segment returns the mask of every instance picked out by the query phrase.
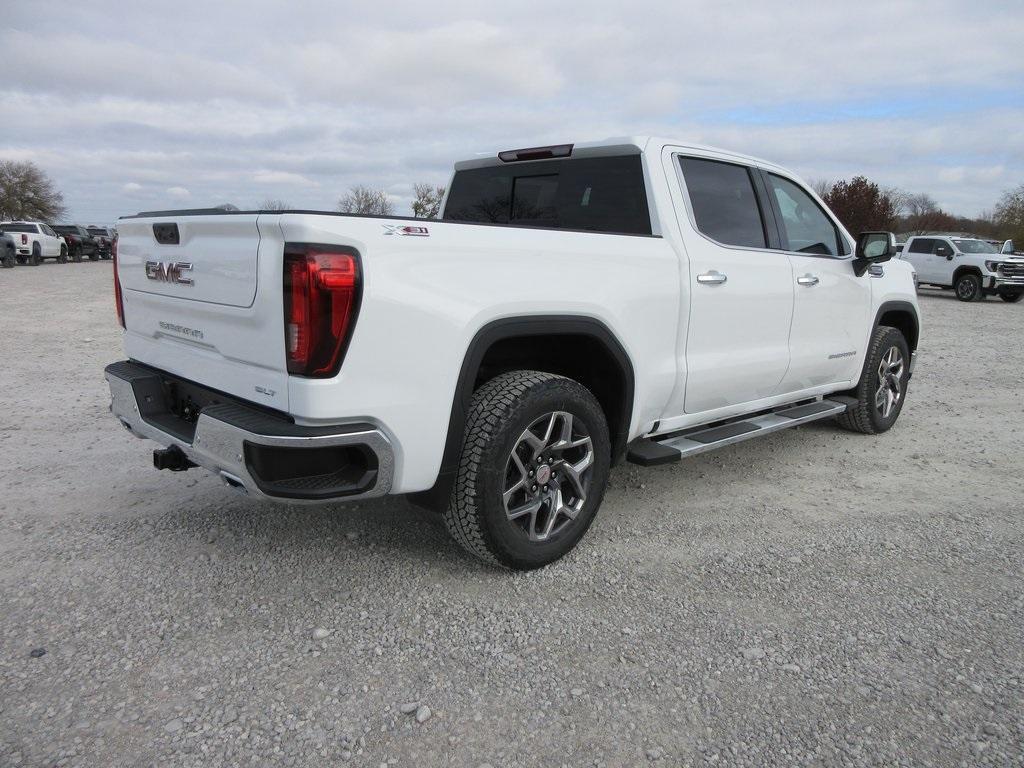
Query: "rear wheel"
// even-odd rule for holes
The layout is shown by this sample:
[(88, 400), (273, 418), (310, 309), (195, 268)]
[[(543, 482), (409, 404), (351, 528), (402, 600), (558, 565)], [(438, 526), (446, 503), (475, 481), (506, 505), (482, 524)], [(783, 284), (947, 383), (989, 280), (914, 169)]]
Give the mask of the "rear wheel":
[(512, 371), (485, 383), (474, 395), (468, 418), (455, 486), (443, 517), (450, 534), (462, 546), (483, 561), (518, 570), (530, 570), (549, 564), (568, 553), (586, 533), (603, 499), (610, 466), (609, 432), (603, 411), (591, 392), (574, 380), (548, 373), (532, 371)]
[(980, 278), (971, 272), (960, 276), (956, 281), (954, 286), (956, 293), (958, 299), (965, 302), (981, 301), (984, 297)]
[(79, 263), (82, 261), (82, 246), (77, 246), (72, 249), (71, 257), (74, 262)]
[(8, 249), (4, 254), (2, 258), (2, 266), (5, 268), (12, 268), (17, 264), (17, 259), (13, 250), (14, 249)]
[(38, 266), (42, 260), (40, 247), (38, 243), (33, 244), (31, 256), (29, 258), (28, 263), (32, 266)]
[(1016, 303), (1020, 301), (1024, 296), (1024, 292), (1004, 292), (1000, 294), (1000, 298), (1004, 301), (1011, 303)]
[(93, 250), (89, 257), (90, 261), (96, 261), (100, 259), (101, 255), (98, 248)]

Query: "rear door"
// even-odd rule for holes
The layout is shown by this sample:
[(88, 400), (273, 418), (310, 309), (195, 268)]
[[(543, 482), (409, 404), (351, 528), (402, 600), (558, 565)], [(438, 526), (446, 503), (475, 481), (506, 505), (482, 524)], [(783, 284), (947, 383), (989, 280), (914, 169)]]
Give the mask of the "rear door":
[(935, 263), (933, 259), (932, 252), (936, 242), (934, 238), (913, 237), (904, 249), (903, 258), (913, 265), (918, 275), (919, 282), (931, 283), (939, 280)]
[(856, 379), (863, 357), (864, 330), (870, 321), (871, 291), (869, 274), (858, 277), (854, 272), (850, 245), (831, 216), (816, 202), (809, 192), (795, 181), (773, 172), (762, 172), (779, 231), (781, 247), (788, 252), (793, 271), (795, 294), (790, 344), (790, 366), (778, 391), (785, 393)]
[(693, 414), (757, 400), (774, 395), (789, 365), (789, 334), (793, 308), (794, 282), (787, 254), (771, 249), (764, 213), (755, 190), (756, 172), (747, 166), (706, 157), (675, 154), (673, 172), (681, 183), (685, 210), (679, 213), (682, 228), (692, 228), (694, 235), (686, 237), (691, 302), (686, 343), (685, 413)]
[(283, 283), (283, 242), (278, 215), (236, 214), (124, 219), (119, 223), (118, 273), (123, 292), (126, 325), (125, 348), (131, 358), (222, 391), (281, 410), (287, 410), (287, 380), (282, 301)]

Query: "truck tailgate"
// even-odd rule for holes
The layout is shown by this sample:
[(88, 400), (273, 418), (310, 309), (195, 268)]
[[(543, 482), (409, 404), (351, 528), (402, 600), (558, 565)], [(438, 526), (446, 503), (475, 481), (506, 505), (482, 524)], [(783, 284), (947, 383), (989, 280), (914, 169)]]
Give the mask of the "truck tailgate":
[(280, 410), (288, 410), (288, 394), (282, 302), (283, 243), (277, 214), (216, 214), (123, 219), (119, 222), (118, 273), (123, 293), (126, 329), (125, 348), (131, 358), (218, 390)]

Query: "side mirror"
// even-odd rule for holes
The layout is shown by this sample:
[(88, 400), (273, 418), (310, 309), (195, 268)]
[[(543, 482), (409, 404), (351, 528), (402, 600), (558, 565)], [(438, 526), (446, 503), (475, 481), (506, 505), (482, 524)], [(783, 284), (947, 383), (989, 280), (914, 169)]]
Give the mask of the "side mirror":
[(1000, 253), (1006, 255), (1012, 255), (1015, 251), (1015, 246), (1013, 240), (1007, 240), (1003, 243)]
[(858, 236), (853, 265), (855, 273), (858, 277), (863, 275), (871, 265), (888, 261), (897, 253), (895, 235), (890, 232), (863, 232)]
[(949, 246), (941, 244), (936, 247), (935, 252), (937, 256), (952, 260), (953, 256), (953, 253)]

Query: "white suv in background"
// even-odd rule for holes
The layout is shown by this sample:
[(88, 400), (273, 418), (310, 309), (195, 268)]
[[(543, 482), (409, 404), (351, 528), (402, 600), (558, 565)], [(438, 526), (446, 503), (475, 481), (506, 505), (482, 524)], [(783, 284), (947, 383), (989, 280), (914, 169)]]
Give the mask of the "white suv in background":
[(954, 289), (959, 300), (967, 302), (983, 300), (987, 295), (999, 295), (1004, 301), (1015, 303), (1024, 296), (1024, 257), (1016, 256), (1012, 253), (1012, 243), (1007, 243), (1002, 253), (992, 244), (984, 240), (951, 236), (915, 236), (908, 240), (902, 252), (902, 258), (910, 263), (916, 272), (919, 284)]
[(45, 223), (21, 221), (0, 223), (0, 228), (14, 239), (18, 263), (25, 264), (38, 265), (42, 259), (52, 258), (62, 263), (67, 261), (68, 248), (64, 239)]

